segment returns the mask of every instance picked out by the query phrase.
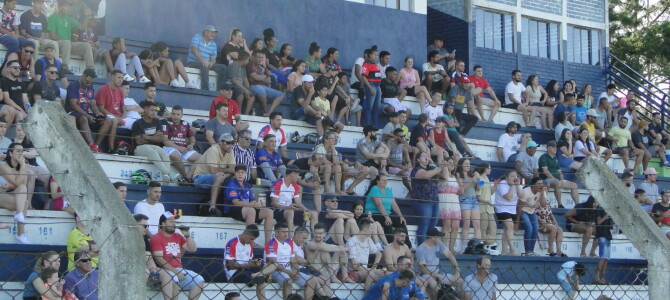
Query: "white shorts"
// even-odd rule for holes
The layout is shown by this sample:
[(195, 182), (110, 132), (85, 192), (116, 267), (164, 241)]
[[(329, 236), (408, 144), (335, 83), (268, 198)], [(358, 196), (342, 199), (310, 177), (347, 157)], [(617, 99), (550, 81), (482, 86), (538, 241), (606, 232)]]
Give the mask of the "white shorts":
[[(289, 275), (283, 272), (278, 271), (274, 271), (271, 275), (274, 281), (279, 284), (281, 285), (286, 280), (290, 279)], [(299, 272), (298, 275), (298, 279), (294, 279), (293, 282), (294, 283), (300, 286), (305, 286), (306, 282), (313, 277), (309, 275), (301, 272)]]
[(408, 107), (401, 104), (401, 102), (397, 99), (399, 98), (384, 98), (384, 103), (393, 107), (395, 110), (397, 112), (402, 110), (407, 111), (408, 109)]
[[(197, 153), (195, 150), (191, 150), (184, 153), (180, 153), (182, 160), (186, 161), (190, 157), (194, 154)], [(170, 156), (174, 151), (179, 152), (176, 148), (165, 146), (163, 148)]]

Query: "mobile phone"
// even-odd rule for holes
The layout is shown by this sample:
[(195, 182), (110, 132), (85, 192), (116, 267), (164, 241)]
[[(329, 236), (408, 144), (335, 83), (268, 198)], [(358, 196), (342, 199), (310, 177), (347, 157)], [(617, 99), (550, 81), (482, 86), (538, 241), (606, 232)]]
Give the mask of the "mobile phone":
[(455, 49), (453, 49), (451, 53), (454, 54), (455, 54), (457, 50)]
[(190, 227), (186, 226), (179, 226), (178, 229), (182, 231), (190, 231)]

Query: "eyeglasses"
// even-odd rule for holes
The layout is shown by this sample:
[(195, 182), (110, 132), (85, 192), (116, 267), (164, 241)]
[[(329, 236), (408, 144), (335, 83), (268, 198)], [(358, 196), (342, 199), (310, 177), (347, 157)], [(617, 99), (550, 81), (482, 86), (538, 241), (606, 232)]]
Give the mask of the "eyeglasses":
[(35, 51), (25, 50), (24, 50), (23, 49), (24, 53), (31, 54), (35, 53), (33, 52)]
[(223, 142), (229, 145), (233, 145), (236, 143), (234, 142), (229, 142), (225, 141)]
[(80, 259), (79, 262), (86, 263), (91, 262), (91, 259)]
[(59, 72), (55, 71), (47, 71), (48, 74), (56, 74)]

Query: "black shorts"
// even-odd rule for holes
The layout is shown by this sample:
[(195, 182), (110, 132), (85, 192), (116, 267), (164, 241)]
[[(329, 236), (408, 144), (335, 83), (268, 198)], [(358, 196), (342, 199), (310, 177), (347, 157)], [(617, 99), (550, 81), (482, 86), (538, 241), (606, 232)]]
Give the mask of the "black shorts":
[[(239, 206), (232, 206), (227, 213), (227, 216), (239, 221), (244, 222), (247, 220), (243, 217), (242, 212), (243, 207)], [(263, 220), (259, 219), (260, 210), (257, 208), (255, 208), (256, 212), (255, 222), (256, 224), (260, 224)]]
[[(274, 209), (274, 213), (273, 213), (275, 221), (278, 222), (286, 223), (288, 221), (287, 220), (284, 215), (285, 210), (283, 209)], [(298, 210), (294, 210), (294, 224), (303, 224), (304, 222), (304, 214), (309, 212), (302, 211)]]
[(303, 267), (299, 269), (299, 273), (300, 272), (304, 274), (311, 275), (316, 277), (321, 276), (321, 272), (318, 271), (307, 267)]
[(503, 105), (504, 108), (517, 109), (519, 105), (518, 103), (509, 103), (511, 104), (507, 104)]
[[(96, 119), (92, 122), (89, 121), (89, 126), (92, 131), (97, 131), (103, 124), (103, 122), (105, 119), (100, 120), (100, 121)], [(87, 115), (74, 111), (71, 112), (67, 114), (76, 118), (77, 120)], [(95, 119), (95, 115), (89, 113), (88, 115), (93, 116)]]
[(370, 159), (371, 160), (368, 160), (362, 164), (363, 166), (370, 167), (374, 167), (378, 169), (380, 168), (379, 164), (377, 164), (374, 160)]
[(496, 215), (499, 221), (501, 222), (505, 220), (510, 219), (515, 220), (516, 216), (516, 214), (504, 213), (496, 213)]
[(405, 88), (406, 92), (407, 92), (407, 96), (415, 97), (416, 96), (415, 91), (416, 86), (414, 86), (410, 88)]
[(230, 279), (229, 277), (228, 282), (233, 283), (246, 283), (244, 284), (251, 282), (252, 277), (251, 276), (252, 274), (260, 271), (260, 268), (248, 268), (250, 269), (238, 270)]

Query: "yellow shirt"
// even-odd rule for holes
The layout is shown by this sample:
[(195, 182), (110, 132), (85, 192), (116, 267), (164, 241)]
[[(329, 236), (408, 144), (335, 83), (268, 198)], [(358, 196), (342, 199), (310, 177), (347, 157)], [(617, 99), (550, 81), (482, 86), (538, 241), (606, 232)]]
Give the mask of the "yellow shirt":
[(596, 132), (595, 128), (595, 124), (594, 124), (587, 122), (583, 122), (582, 125), (586, 127), (589, 133), (589, 136), (592, 142), (596, 140), (596, 135), (595, 137)]
[(491, 204), (480, 203), (480, 210), (487, 213), (491, 215), (494, 214), (494, 210), (493, 206), (495, 199), (491, 197), (492, 195), (491, 191), (492, 185), (489, 180), (487, 176), (479, 177), (484, 181), (484, 185), (480, 187), (480, 189), (476, 191), (476, 195), (483, 201), (491, 202)]
[(628, 142), (631, 138), (631, 132), (628, 130), (624, 128), (620, 128), (619, 126), (615, 126), (610, 129), (609, 133), (613, 138), (615, 143), (614, 148), (621, 147), (628, 147)]
[(221, 148), (219, 144), (218, 144), (209, 148), (198, 161), (195, 167), (194, 176), (204, 174), (212, 174), (209, 167), (213, 167), (224, 168), (230, 166), (234, 166), (236, 163), (233, 151), (232, 150), (228, 153), (222, 156)]
[(312, 104), (316, 107), (314, 108), (318, 108), (322, 114), (323, 115), (327, 114), (330, 109), (330, 102), (326, 99), (320, 97), (316, 97), (313, 101), (314, 103)]
[[(74, 255), (82, 246), (87, 245), (89, 241), (93, 241), (92, 236), (83, 234), (79, 229), (75, 228), (69, 233), (67, 241), (68, 265), (68, 271), (69, 271), (75, 268)], [(92, 258), (92, 267), (96, 268), (100, 257), (96, 256)]]

